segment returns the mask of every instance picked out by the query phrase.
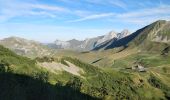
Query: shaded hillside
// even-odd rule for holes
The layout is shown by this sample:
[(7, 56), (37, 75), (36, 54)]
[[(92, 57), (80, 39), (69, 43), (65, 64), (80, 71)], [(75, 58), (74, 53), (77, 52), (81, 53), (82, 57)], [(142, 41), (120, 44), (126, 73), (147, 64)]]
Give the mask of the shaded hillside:
[(85, 94), (80, 93), (79, 90), (77, 90), (71, 87), (71, 85), (74, 85), (74, 83), (69, 83), (68, 85), (64, 86), (63, 86), (60, 84), (52, 85), (40, 79), (35, 79), (35, 78), (23, 75), (14, 74), (10, 73), (2, 73), (1, 71), (0, 76), (0, 99), (3, 100), (81, 100), (97, 100), (97, 98), (94, 98)]

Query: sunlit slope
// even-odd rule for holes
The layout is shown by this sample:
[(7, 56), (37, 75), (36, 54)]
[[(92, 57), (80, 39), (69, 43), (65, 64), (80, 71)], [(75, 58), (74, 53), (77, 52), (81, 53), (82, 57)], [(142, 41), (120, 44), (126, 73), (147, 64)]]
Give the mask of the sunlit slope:
[(6, 38), (2, 40), (0, 40), (0, 44), (7, 48), (8, 48), (18, 54), (24, 56), (32, 58), (34, 58), (38, 56), (40, 57), (44, 56), (48, 56), (52, 55), (53, 52), (54, 54), (54, 50), (52, 50), (40, 43), (35, 41), (29, 40), (23, 38), (15, 37), (8, 37), (10, 38)]
[[(110, 70), (109, 71), (100, 69), (99, 68), (83, 62), (77, 59), (72, 58), (68, 57), (61, 58), (50, 60), (47, 58), (33, 60), (33, 61), (27, 58), (19, 56), (5, 48), (1, 46), (0, 50), (1, 62), (1, 67), (0, 78), (1, 82), (5, 82), (5, 84), (1, 84), (0, 88), (1, 90), (3, 85), (3, 92), (5, 89), (4, 95), (12, 94), (11, 93), (12, 90), (17, 95), (11, 95), (7, 98), (16, 98), (19, 100), (30, 98), (38, 98), (36, 99), (45, 98), (50, 99), (52, 96), (55, 100), (55, 97), (59, 97), (60, 100), (71, 98), (75, 100), (83, 99), (88, 100), (100, 98), (98, 99), (113, 99), (111, 100), (118, 99), (118, 100), (125, 99), (129, 99), (133, 100), (138, 99), (166, 99), (168, 94), (167, 92), (169, 89), (166, 83), (169, 78), (163, 80), (156, 83), (164, 87), (156, 88), (152, 80), (159, 80), (153, 71), (153, 75), (155, 75), (156, 79), (151, 77), (149, 72), (145, 75), (141, 75), (138, 73), (126, 73), (118, 71)], [(49, 63), (54, 62), (63, 64), (70, 68), (73, 65), (83, 70), (83, 73), (80, 72), (81, 76), (77, 75), (64, 71), (61, 73), (53, 73), (52, 71), (40, 66), (37, 66), (37, 60), (40, 64), (44, 62)], [(9, 87), (11, 82), (15, 82), (10, 86), (16, 86), (16, 88)], [(50, 67), (47, 64), (46, 67)], [(35, 92), (29, 92), (33, 90)], [(66, 93), (67, 91), (67, 95), (63, 95)], [(43, 95), (37, 95), (42, 93)], [(9, 92), (7, 89), (11, 90)], [(6, 77), (5, 79), (2, 77)], [(75, 95), (72, 97), (70, 96)], [(32, 96), (36, 95), (38, 96)]]
[(168, 21), (161, 20), (157, 21), (147, 26), (146, 26), (145, 30), (143, 30), (130, 44), (129, 42), (129, 46), (137, 46), (143, 51), (158, 52), (160, 53), (163, 50), (169, 46), (170, 46), (170, 22)]

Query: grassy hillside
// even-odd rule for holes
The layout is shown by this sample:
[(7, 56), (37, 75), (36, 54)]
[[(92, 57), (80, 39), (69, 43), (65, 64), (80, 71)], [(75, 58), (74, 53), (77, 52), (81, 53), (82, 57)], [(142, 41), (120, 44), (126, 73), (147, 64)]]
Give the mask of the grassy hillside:
[(8, 67), (13, 71), (17, 73), (21, 73), (30, 74), (35, 71), (38, 70), (35, 66), (36, 62), (35, 61), (25, 57), (20, 56), (16, 54), (8, 49), (3, 47), (4, 46), (0, 46), (0, 63)]
[[(28, 58), (17, 55), (9, 50), (10, 49), (7, 49), (2, 46), (0, 46), (0, 92), (0, 99), (5, 100), (35, 100), (39, 99), (44, 100), (57, 100), (55, 99), (64, 100), (78, 100), (82, 99), (87, 100), (91, 100), (96, 99), (92, 97), (82, 93), (74, 87), (71, 86), (75, 84), (74, 82), (76, 81), (68, 81), (71, 80), (71, 76), (73, 78), (74, 76), (67, 73), (63, 73), (63, 75), (55, 75), (40, 68), (36, 65), (36, 61)], [(50, 83), (49, 84), (50, 80), (54, 80), (55, 84)], [(63, 83), (64, 78), (67, 83)], [(55, 78), (60, 77), (59, 80)], [(63, 76), (65, 75), (66, 77)], [(62, 82), (61, 84), (59, 83)]]
[(55, 56), (53, 57), (60, 57), (67, 56), (79, 59), (84, 62), (100, 67), (110, 67), (114, 62), (114, 60), (118, 59), (123, 58), (130, 55), (135, 54), (139, 51), (138, 50), (137, 48), (131, 48), (133, 49), (129, 48), (131, 49), (128, 48), (122, 51), (121, 49), (123, 48), (115, 48), (113, 49), (101, 51), (97, 51), (83, 52), (66, 51), (61, 51), (57, 52)]
[[(108, 48), (110, 48), (109, 50), (93, 51), (87, 52), (83, 52), (65, 51), (60, 51), (55, 55), (58, 56), (68, 56), (77, 58), (87, 63), (95, 65), (101, 67), (110, 67), (115, 61), (115, 60), (123, 58), (133, 54), (137, 54), (139, 52), (144, 51), (147, 53), (155, 53), (165, 55), (169, 55), (170, 47), (170, 41), (169, 37), (170, 31), (169, 32), (170, 26), (170, 22), (162, 20), (160, 20), (138, 30), (129, 36), (121, 39), (118, 41), (110, 44), (110, 42), (107, 44), (109, 44)], [(120, 45), (122, 46), (115, 46), (117, 45), (121, 44)], [(126, 62), (121, 62), (123, 63), (127, 62), (125, 61)], [(112, 48), (115, 47), (117, 48)], [(126, 47), (123, 47), (124, 46)]]
[(34, 58), (38, 56), (40, 57), (45, 56), (50, 56), (53, 52), (54, 54), (54, 50), (52, 50), (40, 43), (32, 40), (27, 40), (23, 38), (15, 37), (8, 37), (10, 38), (5, 38), (2, 40), (0, 40), (0, 45), (2, 45), (7, 48), (8, 48), (18, 54), (21, 55), (32, 58)]
[(136, 47), (140, 50), (144, 51), (157, 52), (159, 53), (166, 48), (170, 46), (170, 22), (168, 21), (163, 20), (159, 20), (155, 22), (140, 29), (128, 36), (115, 41), (114, 39), (107, 41), (103, 43), (102, 43), (93, 49), (94, 50), (107, 50), (109, 49), (122, 48), (118, 50), (121, 51), (122, 51), (128, 48), (136, 48)]
[[(152, 66), (153, 70), (146, 73), (137, 73), (139, 72), (126, 73), (129, 71), (116, 70), (107, 68), (101, 69), (97, 67), (90, 64), (85, 63), (75, 58), (67, 57), (58, 57), (62, 60), (57, 60), (57, 57), (53, 59), (46, 57), (40, 59), (39, 57), (38, 61), (43, 62), (50, 62), (56, 61), (63, 63), (67, 65), (69, 62), (83, 69), (84, 73), (81, 74), (83, 77), (76, 76), (72, 74), (67, 72), (63, 72), (58, 74), (55, 74), (48, 70), (44, 69), (37, 65), (37, 60), (32, 60), (28, 58), (17, 55), (4, 47), (0, 46), (0, 82), (1, 80), (0, 86), (0, 90), (3, 92), (0, 92), (0, 99), (7, 100), (11, 99), (18, 100), (35, 100), (39, 99), (44, 100), (53, 100), (57, 99), (62, 100), (78, 100), (82, 99), (87, 100), (99, 99), (110, 100), (118, 100), (127, 99), (134, 100), (138, 99), (145, 100), (150, 100), (154, 99), (158, 100), (161, 99), (165, 100), (169, 98), (169, 85), (168, 80), (169, 82), (168, 74), (169, 70), (168, 67), (161, 70), (167, 72), (167, 74), (157, 73)], [(131, 58), (126, 56), (121, 58), (122, 60), (129, 59), (133, 61), (133, 57)], [(149, 59), (149, 56), (139, 55), (137, 57), (141, 58), (144, 57)], [(164, 64), (166, 62), (159, 62)]]
[(136, 47), (135, 46), (139, 47), (140, 50), (145, 51), (156, 52), (160, 53), (163, 50), (169, 46), (170, 46), (170, 22), (162, 20), (158, 20), (160, 21), (157, 21), (147, 26), (146, 27), (143, 31), (141, 31), (139, 35), (133, 40), (129, 43), (129, 47), (130, 46)]
[[(85, 79), (81, 79), (82, 82), (81, 89), (82, 92), (86, 93), (95, 97), (106, 99), (116, 99), (120, 100), (124, 98), (132, 100), (135, 99), (165, 99), (169, 97), (167, 96), (166, 98), (164, 95), (164, 91), (163, 93), (161, 89), (158, 89), (155, 87), (148, 81), (150, 77), (150, 73), (149, 72), (145, 74), (140, 74), (135, 72), (133, 73), (128, 73), (112, 70), (107, 70), (107, 68), (104, 70), (102, 70), (96, 67), (89, 64), (84, 63), (77, 59), (75, 59), (68, 57), (66, 57), (62, 59), (69, 61), (82, 68), (83, 68), (86, 73), (84, 75)], [(166, 86), (168, 87), (168, 83)], [(165, 95), (167, 93), (166, 91)]]

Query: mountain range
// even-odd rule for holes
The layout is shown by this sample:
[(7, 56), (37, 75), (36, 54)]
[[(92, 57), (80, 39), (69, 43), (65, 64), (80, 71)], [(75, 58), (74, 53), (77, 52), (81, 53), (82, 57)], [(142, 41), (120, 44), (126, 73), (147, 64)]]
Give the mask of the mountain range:
[(17, 37), (11, 37), (0, 40), (0, 100), (49, 100), (120, 100), (170, 100), (170, 73), (170, 21), (159, 20), (132, 33), (130, 33), (127, 29), (119, 33), (112, 31), (105, 35), (87, 39), (83, 41), (81, 41), (74, 39), (67, 41), (61, 41), (57, 40), (53, 43), (45, 44)]
[(82, 41), (81, 41), (74, 39), (67, 41), (63, 41), (57, 40), (53, 43), (48, 44), (47, 46), (54, 49), (60, 49), (75, 50), (84, 51), (88, 51), (93, 49), (102, 43), (113, 39), (118, 40), (127, 36), (131, 34), (126, 28), (125, 30), (124, 30), (121, 32), (120, 33), (112, 31), (108, 33), (105, 35), (92, 38), (88, 38)]
[(163, 20), (159, 20), (145, 27), (140, 29), (133, 33), (131, 33), (126, 29), (119, 33), (117, 32), (112, 31), (108, 33), (105, 35), (92, 38), (84, 39), (86, 40), (81, 41), (74, 39), (67, 41), (63, 41), (57, 40), (53, 43), (44, 44), (31, 40), (27, 40), (22, 38), (16, 37), (11, 37), (0, 40), (0, 44), (5, 46), (5, 47), (9, 48), (14, 51), (18, 54), (28, 56), (30, 57), (43, 56), (47, 55), (46, 56), (50, 55), (55, 52), (53, 51), (62, 50), (69, 50), (84, 51), (88, 51), (93, 50), (91, 51), (101, 50), (105, 50), (120, 47), (125, 49), (125, 48), (133, 46), (137, 46), (141, 48), (150, 49), (154, 49), (155, 46), (161, 46), (160, 48), (161, 50), (169, 46), (170, 42), (170, 36), (168, 32), (169, 32), (170, 28), (170, 22), (168, 21)]

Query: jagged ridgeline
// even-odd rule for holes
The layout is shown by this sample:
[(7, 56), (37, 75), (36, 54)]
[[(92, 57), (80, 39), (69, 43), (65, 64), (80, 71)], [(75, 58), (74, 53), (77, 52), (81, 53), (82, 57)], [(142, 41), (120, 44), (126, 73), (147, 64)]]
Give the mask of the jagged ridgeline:
[[(168, 85), (154, 74), (146, 73), (146, 75), (148, 78), (140, 76), (138, 73), (130, 74), (118, 71), (114, 71), (103, 70), (74, 58), (67, 57), (59, 58), (63, 60), (58, 60), (57, 58), (49, 59), (46, 57), (42, 59), (34, 60), (25, 57), (19, 56), (7, 49), (0, 45), (0, 99), (3, 100), (38, 100), (36, 99), (45, 100), (92, 100), (103, 99), (120, 100), (124, 99), (135, 100), (139, 99), (143, 100), (160, 99), (169, 99), (169, 89)], [(38, 66), (38, 63), (46, 63), (46, 65), (53, 63), (58, 63), (63, 64), (68, 67), (73, 67), (68, 65), (73, 65), (82, 69), (84, 71), (79, 75), (75, 75), (72, 73), (66, 71), (68, 70), (60, 71), (56, 71), (55, 73), (47, 68), (46, 67)]]

